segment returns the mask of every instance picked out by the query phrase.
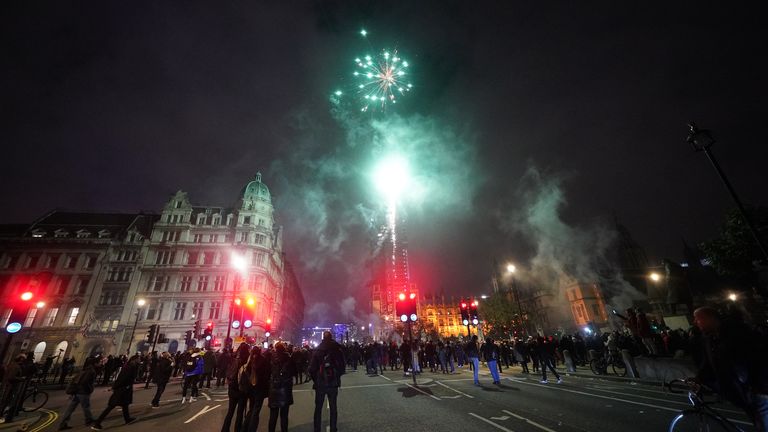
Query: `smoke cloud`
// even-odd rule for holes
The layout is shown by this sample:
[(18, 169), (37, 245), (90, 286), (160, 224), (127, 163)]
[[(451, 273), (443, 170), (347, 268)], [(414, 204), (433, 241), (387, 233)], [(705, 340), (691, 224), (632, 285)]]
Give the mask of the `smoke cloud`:
[(562, 184), (564, 180), (562, 176), (540, 170), (530, 166), (517, 185), (515, 205), (522, 210), (512, 213), (512, 217), (504, 220), (503, 224), (508, 231), (521, 237), (533, 247), (534, 254), (529, 263), (529, 268), (519, 274), (520, 279), (527, 285), (554, 289), (557, 299), (564, 304), (566, 298), (563, 288), (570, 282), (599, 283), (608, 304), (617, 308), (627, 307), (643, 295), (623, 279), (615, 263), (616, 232), (604, 221), (598, 220), (591, 224), (583, 226), (573, 226), (563, 221), (562, 212), (567, 203)]

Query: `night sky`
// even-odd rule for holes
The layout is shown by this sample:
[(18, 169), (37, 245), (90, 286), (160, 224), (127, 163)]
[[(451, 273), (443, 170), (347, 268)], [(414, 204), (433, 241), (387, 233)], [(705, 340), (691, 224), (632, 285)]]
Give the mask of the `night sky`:
[(363, 259), (370, 247), (369, 215), (381, 209), (366, 183), (368, 166), (381, 149), (352, 133), (350, 124), (370, 123), (376, 116), (334, 113), (328, 97), (353, 69), (352, 59), (361, 53), (360, 28), (367, 28), (373, 48), (398, 47), (411, 61), (415, 90), (384, 117), (417, 135), (429, 130), (434, 138), (412, 154), (431, 184), (409, 213), (408, 228), (413, 276), (425, 292), (480, 294), (487, 291), (493, 258), (525, 264), (536, 252), (536, 236), (509, 227), (528, 212), (531, 171), (564, 194), (559, 220), (578, 231), (610, 226), (615, 214), (655, 261), (665, 257), (681, 259), (682, 239), (694, 244), (712, 237), (731, 201), (703, 154), (694, 153), (685, 141), (688, 120), (712, 130), (718, 140), (715, 153), (745, 202), (766, 205), (766, 75), (764, 16), (742, 4), (723, 2), (554, 2), (516, 5), (512, 2), (369, 2), (353, 1), (275, 2), (55, 2), (4, 3), (2, 17), (2, 170), (0, 223), (30, 222), (52, 208), (117, 212), (158, 211), (175, 190), (186, 190), (194, 204), (232, 206), (245, 183), (259, 170), (274, 196), (278, 220), (286, 227), (285, 250), (296, 265), (310, 308), (310, 320), (337, 319), (341, 300), (356, 297), (359, 311), (365, 310)]

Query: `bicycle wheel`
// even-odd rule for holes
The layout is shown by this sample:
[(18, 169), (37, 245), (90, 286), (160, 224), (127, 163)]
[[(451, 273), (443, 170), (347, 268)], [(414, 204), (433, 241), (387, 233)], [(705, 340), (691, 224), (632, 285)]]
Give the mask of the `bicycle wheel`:
[(37, 410), (43, 407), (47, 403), (48, 399), (48, 394), (42, 390), (37, 392), (32, 392), (28, 393), (22, 402), (21, 411), (26, 412), (32, 412)]
[(740, 431), (742, 430), (728, 423), (722, 421), (708, 413), (702, 411), (692, 410), (684, 410), (673, 419), (669, 427), (669, 432), (730, 432)]
[(601, 375), (602, 373), (602, 362), (598, 359), (592, 359), (590, 362), (590, 368), (594, 375)]
[(627, 371), (625, 363), (621, 360), (617, 359), (612, 362), (612, 367), (614, 374), (615, 374), (620, 377), (623, 377), (627, 375)]

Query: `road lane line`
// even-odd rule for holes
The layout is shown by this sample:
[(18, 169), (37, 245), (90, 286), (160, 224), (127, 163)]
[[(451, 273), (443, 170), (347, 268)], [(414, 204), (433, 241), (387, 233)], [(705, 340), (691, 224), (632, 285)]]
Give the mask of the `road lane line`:
[(474, 417), (495, 427), (500, 430), (507, 432), (514, 432), (514, 431), (485, 418), (474, 413), (468, 413), (468, 414)]
[(200, 416), (221, 406), (220, 404), (212, 407), (208, 405), (207, 405), (199, 412), (184, 422), (186, 424), (191, 422)]
[(211, 397), (208, 394), (204, 392), (199, 392), (209, 401), (211, 401)]
[(440, 381), (434, 381), (438, 384), (459, 394), (465, 396), (469, 398), (474, 398), (474, 396), (468, 394), (453, 388), (445, 384), (444, 384)]
[(434, 399), (439, 401), (441, 400), (440, 398), (436, 396), (426, 392), (408, 383), (405, 383), (407, 386), (425, 395), (429, 396)]
[(28, 432), (38, 432), (49, 426), (55, 422), (59, 418), (58, 413), (45, 409), (41, 408), (40, 411), (46, 412), (48, 414), (48, 418), (41, 424), (29, 430)]
[(377, 375), (380, 376), (382, 378), (383, 378), (389, 381), (393, 381), (393, 380), (383, 375)]
[[(658, 409), (678, 413), (681, 411), (680, 409), (672, 408), (646, 403), (602, 395), (595, 394), (576, 390), (572, 390), (557, 386), (552, 386), (530, 383), (519, 381), (513, 381), (522, 384), (542, 388), (550, 388), (555, 390), (584, 395), (616, 401)], [(753, 425), (750, 423), (735, 419), (729, 418), (727, 420), (737, 423), (747, 425)]]
[[(589, 386), (590, 390), (597, 391), (633, 397), (664, 402), (686, 406), (690, 406), (690, 402), (682, 401), (675, 401), (667, 399), (657, 398), (649, 396), (638, 395), (629, 393), (625, 393), (611, 390), (600, 389)], [(738, 414), (743, 413), (740, 411), (732, 410), (724, 408), (718, 408), (718, 411), (727, 412)]]
[(556, 432), (556, 431), (552, 429), (538, 423), (534, 421), (514, 413), (507, 410), (501, 410), (504, 412), (518, 419), (525, 421), (525, 422), (541, 429), (547, 432)]

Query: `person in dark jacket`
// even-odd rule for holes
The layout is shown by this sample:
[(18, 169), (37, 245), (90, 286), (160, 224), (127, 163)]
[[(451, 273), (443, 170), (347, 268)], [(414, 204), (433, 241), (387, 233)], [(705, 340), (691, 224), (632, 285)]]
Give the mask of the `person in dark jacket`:
[(470, 341), (466, 344), (465, 349), (466, 354), (469, 360), (470, 366), (473, 371), (473, 375), (474, 385), (480, 385), (479, 380), (478, 372), (479, 366), (479, 354), (478, 339), (477, 335), (473, 335)]
[(170, 354), (167, 352), (163, 352), (158, 360), (156, 365), (153, 369), (153, 377), (157, 387), (155, 395), (150, 405), (154, 408), (158, 408), (160, 399), (173, 372), (173, 365)]
[(763, 356), (768, 350), (764, 336), (745, 324), (740, 317), (722, 316), (712, 307), (702, 307), (694, 310), (694, 324), (701, 333), (694, 358), (698, 359), (699, 369), (696, 381), (710, 387), (721, 396), (744, 410), (751, 419), (758, 431), (768, 431), (768, 373)]
[(203, 373), (200, 379), (199, 387), (203, 388), (204, 383), (206, 388), (210, 388), (210, 384), (213, 377), (214, 372), (216, 368), (216, 357), (213, 350), (209, 349), (205, 351), (202, 357), (203, 359)]
[(269, 426), (269, 432), (275, 432), (278, 418), (280, 419), (281, 432), (287, 432), (288, 428), (288, 418), (290, 405), (294, 403), (292, 390), (295, 365), (288, 353), (285, 344), (278, 342), (274, 347), (275, 351), (271, 359), (271, 373), (269, 395), (269, 405), (270, 409)]
[(485, 342), (482, 346), (482, 353), (492, 376), (493, 380), (493, 384), (500, 385), (500, 379), (498, 365), (497, 363), (499, 358), (499, 351), (498, 347), (494, 342), (492, 338), (487, 338)]
[(249, 406), (244, 425), (246, 432), (257, 432), (260, 419), (260, 412), (265, 400), (268, 396), (271, 373), (271, 369), (270, 358), (263, 354), (260, 347), (256, 346), (252, 348), (246, 369), (247, 373), (247, 389), (246, 393)]
[(225, 348), (222, 353), (217, 357), (216, 362), (216, 387), (220, 387), (226, 383), (226, 379), (229, 369), (232, 356), (231, 350)]
[(249, 356), (248, 345), (242, 342), (230, 363), (230, 367), (227, 373), (228, 395), (228, 410), (222, 425), (221, 432), (229, 432), (232, 422), (232, 418), (236, 412), (235, 427), (235, 432), (240, 432), (242, 428), (245, 409), (247, 402), (247, 393), (239, 390), (239, 372), (247, 363)]
[(310, 362), (308, 372), (313, 381), (313, 388), (315, 392), (314, 431), (319, 432), (321, 428), (323, 404), (327, 395), (330, 411), (330, 432), (337, 432), (337, 403), (338, 389), (341, 384), (341, 377), (345, 372), (345, 362), (341, 347), (334, 339), (331, 331), (325, 331), (320, 345), (315, 349)]
[(540, 363), (542, 375), (541, 384), (548, 384), (547, 375), (547, 368), (549, 368), (556, 378), (558, 384), (562, 383), (562, 380), (560, 376), (557, 372), (554, 366), (555, 351), (556, 349), (553, 342), (541, 336), (537, 338), (535, 349), (541, 362)]
[(120, 371), (112, 386), (113, 393), (109, 399), (107, 406), (91, 426), (91, 429), (100, 430), (103, 428), (101, 423), (113, 409), (117, 406), (121, 407), (125, 423), (126, 425), (132, 422), (136, 419), (131, 417), (129, 411), (129, 406), (132, 402), (133, 390), (133, 385), (136, 380), (138, 369), (139, 358), (138, 354), (130, 358)]
[(204, 368), (204, 361), (200, 355), (198, 348), (195, 348), (191, 354), (185, 359), (184, 372), (184, 379), (182, 387), (182, 398), (181, 403), (184, 404), (186, 402), (187, 390), (191, 388), (189, 402), (191, 403), (197, 401), (198, 391), (198, 379), (202, 376)]
[(71, 394), (71, 401), (61, 415), (62, 420), (58, 430), (65, 430), (73, 428), (67, 424), (77, 405), (81, 405), (85, 418), (85, 424), (89, 425), (93, 423), (93, 416), (90, 407), (90, 396), (93, 392), (96, 378), (95, 357), (88, 357), (80, 373), (75, 377), (70, 385), (73, 390), (66, 392)]
[(0, 424), (13, 421), (13, 415), (15, 410), (10, 407), (14, 398), (14, 394), (18, 392), (20, 385), (24, 380), (22, 364), (26, 359), (26, 354), (19, 354), (15, 359), (6, 364), (3, 371), (2, 384), (2, 397), (0, 397), (0, 415), (8, 407), (5, 417), (0, 418)]

